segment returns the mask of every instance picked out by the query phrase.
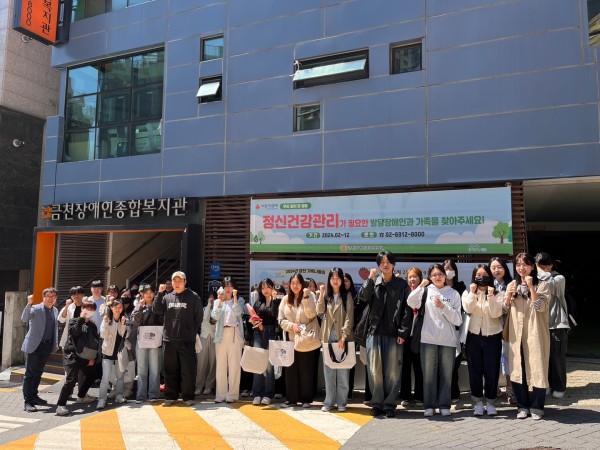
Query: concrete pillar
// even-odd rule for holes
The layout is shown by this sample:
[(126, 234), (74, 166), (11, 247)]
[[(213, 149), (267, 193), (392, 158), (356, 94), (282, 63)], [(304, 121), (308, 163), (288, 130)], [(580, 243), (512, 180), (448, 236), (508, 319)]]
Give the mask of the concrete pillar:
[(4, 322), (3, 327), (4, 332), (3, 339), (2, 352), (1, 371), (9, 367), (16, 365), (20, 365), (24, 363), (24, 354), (20, 349), (27, 331), (27, 324), (21, 321), (21, 315), (27, 303), (27, 296), (25, 292), (5, 292)]

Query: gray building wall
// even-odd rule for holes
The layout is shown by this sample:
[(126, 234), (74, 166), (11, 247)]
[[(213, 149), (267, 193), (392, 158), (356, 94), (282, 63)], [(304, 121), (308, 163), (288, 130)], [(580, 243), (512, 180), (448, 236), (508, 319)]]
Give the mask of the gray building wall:
[[(42, 194), (42, 204), (70, 202), (180, 196), (212, 196), (440, 185), (478, 182), (600, 175), (597, 50), (588, 46), (586, 0), (314, 0), (292, 1), (268, 0), (194, 0), (178, 1), (156, 0), (71, 24), (71, 42), (53, 50), (52, 64), (63, 71), (59, 115), (48, 118)], [(165, 46), (163, 150), (160, 154), (61, 164), (66, 67), (145, 49)], [(294, 60), (368, 47), (370, 78), (357, 81), (293, 90), (292, 82)], [(390, 44), (423, 38), (423, 71), (390, 76)], [(321, 102), (321, 130), (293, 133), (293, 105)], [(200, 78), (223, 74), (223, 102), (199, 104), (195, 96)], [(200, 62), (200, 38), (224, 33), (224, 59)]]

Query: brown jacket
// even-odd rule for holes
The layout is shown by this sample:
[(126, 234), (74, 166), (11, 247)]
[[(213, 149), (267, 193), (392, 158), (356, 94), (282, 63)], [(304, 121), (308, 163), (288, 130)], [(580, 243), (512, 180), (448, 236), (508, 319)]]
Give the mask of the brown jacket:
[(540, 280), (535, 289), (542, 306), (539, 310), (535, 310), (530, 298), (517, 295), (512, 299), (509, 311), (509, 360), (511, 381), (523, 384), (521, 361), (521, 345), (523, 350), (525, 365), (526, 381), (529, 387), (548, 388), (549, 384), (547, 378), (549, 362), (550, 338), (548, 322), (550, 290), (548, 285)]
[(346, 306), (344, 311), (341, 301), (336, 305), (331, 298), (326, 307), (324, 301), (317, 302), (317, 314), (323, 314), (321, 325), (321, 340), (324, 344), (329, 342), (332, 326), (335, 326), (335, 335), (338, 342), (345, 334), (347, 343), (352, 340), (352, 336), (354, 320), (354, 304), (351, 294), (348, 294), (346, 300)]

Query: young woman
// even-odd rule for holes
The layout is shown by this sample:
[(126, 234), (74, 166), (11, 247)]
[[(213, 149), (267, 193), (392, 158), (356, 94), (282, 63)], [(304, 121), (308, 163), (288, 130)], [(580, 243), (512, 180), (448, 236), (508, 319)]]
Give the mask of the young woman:
[[(405, 341), (403, 348), (403, 360), (401, 380), (401, 387), (400, 391), (401, 405), (406, 407), (410, 404), (412, 387), (412, 374), (414, 370), (414, 401), (418, 404), (423, 402), (423, 374), (421, 366), (420, 357), (419, 353), (414, 353), (411, 349), (411, 344), (412, 336)], [(406, 276), (411, 292), (419, 286), (423, 280), (423, 275), (421, 270), (417, 267), (412, 267), (407, 270)], [(418, 309), (413, 310), (414, 315), (418, 314)]]
[[(344, 282), (344, 274), (341, 268), (334, 268), (329, 271), (327, 283), (327, 287), (321, 285), (319, 298), (317, 304), (317, 313), (322, 315), (321, 334), (321, 342), (326, 343), (332, 343), (341, 349), (345, 348), (345, 343), (352, 340), (352, 335), (354, 319), (353, 312), (353, 297), (347, 292)], [(350, 369), (332, 369), (323, 362), (324, 375), (326, 394), (322, 411), (329, 412), (335, 404), (340, 412), (346, 411), (349, 386), (348, 382)]]
[[(203, 320), (201, 328), (200, 340), (202, 345), (202, 349), (197, 355), (197, 371), (195, 395), (208, 395), (214, 392), (216, 379), (216, 359), (214, 339), (216, 330), (215, 326), (216, 322), (211, 316), (212, 309), (214, 308), (215, 298), (211, 293), (208, 298), (208, 302), (204, 309)], [(224, 300), (224, 292), (222, 295)]]
[[(490, 269), (494, 278), (494, 285), (496, 292), (504, 294), (508, 285), (513, 279), (507, 264), (501, 257), (493, 257), (490, 261)], [(512, 405), (516, 405), (512, 391), (512, 388), (510, 378), (510, 370), (508, 362), (509, 348), (508, 342), (502, 341), (501, 368), (501, 372), (505, 377), (507, 402)], [(506, 314), (503, 314), (501, 321), (502, 328), (503, 327), (506, 319)]]
[[(425, 417), (433, 416), (436, 405), (440, 408), (440, 415), (445, 416), (450, 416), (452, 370), (455, 357), (457, 337), (457, 327), (462, 324), (461, 307), (461, 300), (457, 291), (446, 285), (446, 275), (443, 264), (434, 264), (428, 269), (429, 279), (424, 279), (419, 286), (410, 293), (407, 302), (410, 307), (417, 309), (421, 308), (425, 287), (427, 287), (423, 325), (421, 333), (421, 364), (423, 372)], [(439, 390), (438, 387), (438, 373), (439, 375)]]
[(567, 303), (565, 297), (565, 287), (566, 281), (564, 277), (554, 270), (554, 262), (549, 254), (543, 252), (536, 254), (535, 259), (539, 280), (546, 282), (550, 286), (551, 296), (549, 303), (550, 352), (548, 380), (553, 398), (562, 398), (566, 389), (567, 377), (566, 357), (568, 338), (568, 332), (570, 328)]
[(220, 295), (211, 313), (211, 317), (216, 320), (215, 335), (216, 367), (216, 390), (215, 403), (225, 402), (232, 403), (238, 400), (240, 395), (241, 359), (244, 342), (244, 323), (242, 317), (245, 302), (242, 297), (238, 297), (237, 284), (233, 278), (228, 276), (223, 279)]
[(147, 399), (153, 402), (159, 399), (160, 393), (160, 384), (162, 341), (161, 345), (155, 348), (141, 348), (139, 345), (139, 335), (145, 331), (139, 327), (152, 326), (163, 326), (163, 315), (152, 312), (152, 306), (155, 294), (154, 291), (150, 285), (141, 285), (141, 297), (138, 302), (132, 313), (131, 320), (134, 326), (137, 330), (138, 339), (136, 352), (137, 370), (138, 378), (136, 398), (136, 403), (142, 403)]
[(72, 318), (68, 323), (66, 341), (63, 346), (64, 367), (66, 375), (64, 384), (61, 390), (57, 404), (56, 415), (62, 416), (70, 414), (66, 406), (68, 397), (72, 394), (80, 372), (84, 375), (82, 381), (79, 382), (79, 391), (75, 403), (86, 403), (93, 402), (96, 398), (86, 395), (95, 378), (95, 358), (87, 360), (78, 356), (77, 352), (83, 350), (84, 343), (96, 342), (99, 343), (99, 336), (96, 324), (91, 320), (95, 315), (96, 306), (95, 302), (87, 301), (82, 303), (79, 317)]
[[(279, 316), (280, 325), (289, 340), (294, 341), (295, 335), (301, 333), (303, 327), (313, 320), (317, 320), (316, 302), (315, 295), (308, 289), (304, 289), (304, 279), (300, 273), (295, 273), (289, 280), (289, 292), (283, 299), (279, 308)], [(294, 351), (294, 363), (284, 369), (287, 401), (281, 406), (285, 407), (294, 406), (301, 402), (303, 408), (310, 408), (314, 397), (315, 388), (314, 383), (314, 376), (316, 357), (320, 349), (308, 352)]]
[[(460, 402), (459, 373), (460, 366), (463, 359), (463, 351), (462, 344), (457, 340), (457, 349), (452, 373), (451, 394), (452, 402), (455, 403)], [(466, 286), (464, 282), (459, 280), (458, 269), (455, 261), (451, 259), (446, 259), (443, 264), (447, 275), (447, 285), (455, 290), (462, 296), (466, 289)]]
[[(258, 297), (253, 308), (262, 321), (251, 321), (254, 331), (253, 346), (259, 348), (268, 349), (269, 344), (269, 340), (275, 340), (279, 307), (280, 302), (277, 298), (277, 293), (274, 288), (274, 284), (271, 279), (265, 278), (259, 284), (257, 289)], [(273, 366), (269, 363), (267, 369), (264, 374), (254, 374), (252, 391), (254, 396), (253, 405), (269, 405), (275, 394), (275, 379)]]
[(108, 385), (112, 369), (114, 368), (116, 376), (116, 394), (115, 403), (125, 403), (126, 401), (123, 396), (124, 382), (124, 372), (121, 371), (117, 359), (118, 352), (122, 342), (125, 337), (128, 330), (126, 323), (126, 318), (123, 314), (123, 305), (120, 300), (114, 300), (103, 319), (100, 329), (100, 336), (103, 340), (102, 345), (102, 377), (99, 390), (99, 397), (97, 409), (102, 409), (106, 406)]
[[(495, 416), (497, 412), (494, 405), (497, 397), (498, 381), (498, 375), (500, 368), (500, 358), (502, 346), (502, 326), (501, 322), (503, 295), (498, 295), (494, 287), (494, 278), (488, 266), (484, 264), (478, 264), (473, 270), (470, 287), (462, 294), (462, 304), (465, 311), (470, 317), (466, 343), (466, 349), (468, 364), (471, 396), (474, 403), (474, 416), (482, 416), (486, 411), (489, 416)], [(484, 394), (486, 405), (483, 404)]]
[[(550, 342), (548, 305), (550, 296), (550, 288), (546, 282), (538, 280), (536, 268), (533, 258), (528, 253), (520, 253), (515, 260), (515, 279), (508, 285), (504, 302), (504, 308), (508, 310), (509, 352), (509, 359), (511, 370), (511, 381), (518, 410), (517, 419), (525, 419), (530, 413), (533, 420), (540, 420), (544, 413), (546, 390), (549, 386), (547, 377), (549, 364)], [(529, 393), (529, 387), (533, 388), (532, 394)]]

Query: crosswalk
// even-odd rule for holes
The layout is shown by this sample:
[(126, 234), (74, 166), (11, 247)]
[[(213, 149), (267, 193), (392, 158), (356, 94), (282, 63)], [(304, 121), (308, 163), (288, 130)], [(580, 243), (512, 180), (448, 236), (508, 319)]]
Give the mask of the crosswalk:
[(33, 423), (37, 422), (41, 419), (35, 419), (15, 417), (3, 415), (0, 415), (0, 433), (8, 431)]
[(304, 449), (338, 449), (370, 419), (368, 408), (349, 408), (347, 412), (338, 413), (334, 412), (326, 413), (315, 407), (308, 410), (300, 408), (281, 409), (276, 406), (254, 406), (248, 403), (220, 404), (203, 402), (190, 407), (180, 404), (166, 408), (160, 404), (129, 404), (84, 418), (5, 445), (1, 449), (58, 449), (65, 450), (94, 449), (111, 450), (144, 448), (165, 450), (186, 449)]

